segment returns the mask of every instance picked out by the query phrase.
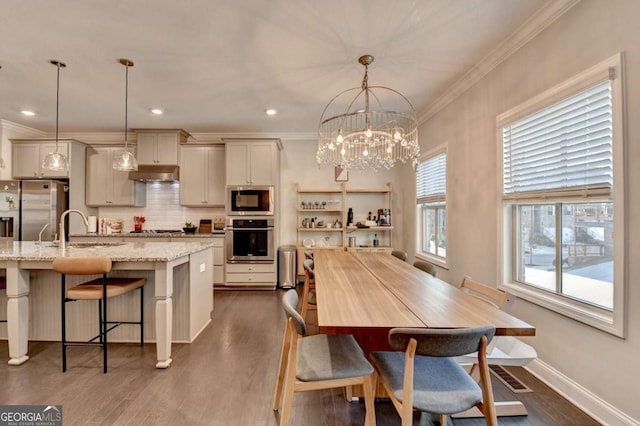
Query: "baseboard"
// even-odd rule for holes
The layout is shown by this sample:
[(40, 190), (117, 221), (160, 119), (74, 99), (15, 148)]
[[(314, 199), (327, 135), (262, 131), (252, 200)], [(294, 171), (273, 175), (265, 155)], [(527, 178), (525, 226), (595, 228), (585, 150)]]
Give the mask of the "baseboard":
[(640, 426), (640, 422), (627, 415), (609, 403), (547, 364), (537, 358), (524, 368), (565, 398), (599, 422), (605, 425), (612, 426)]

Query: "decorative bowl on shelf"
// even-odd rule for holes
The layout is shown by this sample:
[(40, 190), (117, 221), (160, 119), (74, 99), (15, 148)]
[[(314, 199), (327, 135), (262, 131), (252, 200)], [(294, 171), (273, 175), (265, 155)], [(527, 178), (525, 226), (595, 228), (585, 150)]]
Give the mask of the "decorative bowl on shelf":
[(197, 228), (196, 226), (191, 226), (193, 227), (184, 227), (182, 228), (185, 233), (188, 234), (194, 234), (196, 232)]

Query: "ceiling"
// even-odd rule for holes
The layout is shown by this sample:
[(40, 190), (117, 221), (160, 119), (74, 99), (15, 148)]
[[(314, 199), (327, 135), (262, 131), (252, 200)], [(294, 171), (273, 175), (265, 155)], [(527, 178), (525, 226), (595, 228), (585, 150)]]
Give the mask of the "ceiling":
[[(125, 69), (118, 58), (128, 58), (136, 64), (129, 72), (128, 128), (182, 128), (192, 133), (315, 133), (325, 105), (340, 91), (360, 85), (364, 69), (356, 60), (365, 53), (376, 57), (369, 69), (369, 85), (389, 86), (406, 96), (420, 114), (537, 11), (549, 4), (544, 0), (325, 0), (321, 1), (261, 0), (228, 1), (216, 0), (147, 0), (109, 1), (87, 0), (3, 0), (0, 26), (0, 118), (47, 132), (55, 131), (56, 103), (56, 67), (48, 62), (54, 58), (68, 64), (60, 73), (60, 132), (123, 132), (125, 108)], [(148, 109), (158, 106), (166, 112), (161, 116), (153, 116)], [(265, 107), (278, 109), (276, 117), (265, 116)], [(19, 112), (26, 109), (37, 114), (28, 118)]]

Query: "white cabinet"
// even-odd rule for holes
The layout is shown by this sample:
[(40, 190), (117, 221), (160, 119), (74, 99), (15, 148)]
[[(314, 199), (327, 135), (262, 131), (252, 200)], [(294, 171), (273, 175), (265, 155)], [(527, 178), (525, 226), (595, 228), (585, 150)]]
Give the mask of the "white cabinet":
[(278, 141), (272, 140), (258, 140), (252, 141), (232, 140), (225, 140), (226, 148), (226, 185), (276, 185), (279, 165), (278, 162)]
[(182, 146), (180, 156), (180, 204), (184, 206), (197, 207), (211, 207), (224, 206), (225, 200), (225, 152), (223, 146)]
[(213, 253), (213, 266), (214, 270), (213, 273), (213, 277), (214, 285), (224, 285), (225, 277), (225, 267), (224, 244), (224, 235), (214, 237), (213, 244), (214, 242)]
[(86, 204), (90, 206), (144, 206), (146, 203), (146, 186), (143, 182), (133, 181), (128, 179), (128, 172), (113, 170), (113, 163), (114, 155), (123, 149), (123, 147), (87, 147), (86, 174)]
[[(48, 153), (56, 151), (56, 142), (46, 142), (12, 143), (12, 174), (13, 178), (69, 178), (69, 171), (58, 171), (44, 170), (42, 167), (42, 162)], [(58, 151), (67, 157), (70, 164), (69, 151), (69, 143), (58, 141)]]
[(268, 264), (250, 264), (228, 263), (226, 266), (226, 286), (263, 287), (275, 288), (277, 279), (276, 274), (276, 262)]
[(136, 130), (137, 137), (136, 152), (139, 165), (179, 165), (179, 147), (181, 143), (186, 143), (189, 134), (183, 130)]

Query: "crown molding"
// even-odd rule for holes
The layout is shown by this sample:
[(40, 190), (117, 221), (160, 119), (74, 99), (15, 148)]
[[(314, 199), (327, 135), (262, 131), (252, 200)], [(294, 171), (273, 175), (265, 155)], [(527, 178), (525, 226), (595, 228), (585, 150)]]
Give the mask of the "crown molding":
[[(223, 139), (269, 139), (292, 140), (300, 141), (303, 140), (317, 140), (317, 133), (311, 132), (288, 133), (268, 132), (239, 132), (235, 133), (229, 132), (225, 133), (209, 132), (195, 132), (190, 134), (186, 144), (224, 144)], [(124, 144), (122, 132), (61, 132), (59, 137), (73, 139), (90, 144), (100, 145), (101, 144)], [(129, 132), (128, 137), (129, 143), (135, 145), (136, 141), (136, 132)], [(43, 137), (51, 137), (51, 134), (44, 132), (40, 132)]]
[(29, 134), (25, 137), (34, 137), (39, 138), (47, 136), (47, 133), (36, 129), (13, 122), (2, 119), (0, 119), (0, 129), (5, 130), (16, 131), (21, 133), (25, 133)]
[(418, 116), (419, 123), (423, 123), (433, 116), (461, 95), (491, 71), (503, 62), (574, 6), (581, 0), (548, 0), (539, 10), (513, 32), (502, 42), (463, 76), (448, 88)]
[[(317, 140), (318, 136), (316, 132), (248, 132), (226, 133), (202, 132), (204, 133), (192, 133), (193, 138), (195, 139), (194, 143), (207, 143), (210, 141), (217, 143), (223, 143), (223, 139), (269, 139), (292, 140)], [(191, 143), (191, 139), (187, 142)]]

